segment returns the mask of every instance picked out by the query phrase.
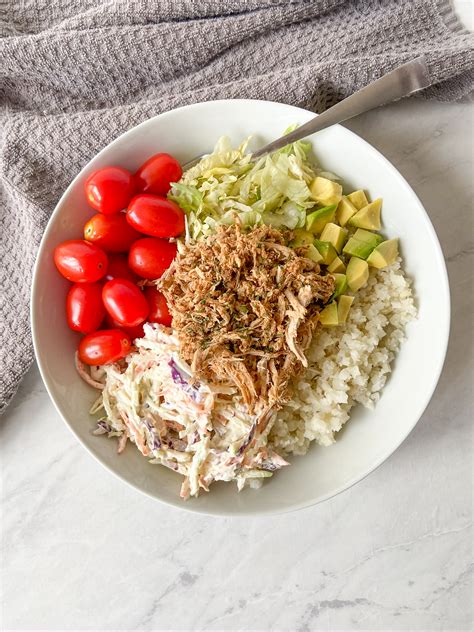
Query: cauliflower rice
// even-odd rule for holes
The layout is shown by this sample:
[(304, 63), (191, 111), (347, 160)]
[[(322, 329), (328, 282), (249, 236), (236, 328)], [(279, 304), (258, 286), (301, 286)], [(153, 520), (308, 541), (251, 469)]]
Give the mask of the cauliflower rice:
[(372, 274), (366, 287), (358, 292), (345, 325), (331, 328), (323, 328), (318, 331), (306, 353), (309, 364), (308, 368), (293, 380), (293, 397), (278, 414), (268, 441), (275, 451), (301, 455), (306, 453), (312, 440), (320, 445), (328, 446), (335, 442), (335, 435), (348, 420), (353, 406), (359, 403), (368, 408), (374, 408), (391, 370), (391, 364), (405, 336), (405, 326), (417, 315), (410, 283), (403, 272), (399, 258), (394, 264)]

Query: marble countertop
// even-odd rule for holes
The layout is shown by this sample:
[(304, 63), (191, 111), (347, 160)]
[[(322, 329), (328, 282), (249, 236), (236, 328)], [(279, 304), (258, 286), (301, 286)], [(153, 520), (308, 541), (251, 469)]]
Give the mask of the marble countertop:
[(472, 347), (472, 204), (473, 196), (472, 105), (429, 102), (415, 99), (385, 107), (346, 124), (383, 152), (403, 174), (424, 203), (438, 233), (448, 265), (453, 305), (451, 338), (445, 368), (431, 403), (412, 434), (389, 460), (361, 483), (327, 502), (304, 511), (276, 517), (232, 519), (193, 515), (152, 501), (115, 479), (88, 455), (63, 424), (47, 396), (36, 367), (31, 370), (0, 425), (2, 519), (0, 527), (2, 550), (0, 577), (3, 585), (1, 629), (88, 630), (469, 630), (472, 625)]

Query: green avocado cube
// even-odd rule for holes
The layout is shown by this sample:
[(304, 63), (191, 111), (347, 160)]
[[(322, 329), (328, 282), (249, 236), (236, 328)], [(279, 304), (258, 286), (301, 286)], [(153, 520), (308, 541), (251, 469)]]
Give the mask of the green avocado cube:
[(343, 196), (337, 208), (337, 212), (336, 216), (339, 224), (344, 227), (348, 222), (351, 217), (357, 213), (357, 209), (355, 206), (347, 197)]
[(352, 257), (347, 266), (346, 276), (348, 285), (351, 291), (356, 291), (366, 285), (369, 277), (369, 267), (366, 261), (357, 257)]
[(337, 253), (341, 253), (342, 248), (347, 239), (348, 232), (347, 229), (341, 227), (336, 224), (329, 222), (331, 223), (327, 223), (322, 232), (320, 237), (321, 241), (326, 241), (332, 243)]
[(348, 225), (364, 229), (373, 230), (380, 230), (381, 226), (381, 216), (382, 198), (378, 198), (360, 210), (348, 220)]
[(349, 238), (343, 249), (343, 253), (350, 256), (355, 256), (365, 260), (374, 249), (377, 246), (383, 241), (383, 237), (375, 233), (362, 229), (357, 229), (353, 236)]
[(387, 240), (379, 244), (372, 252), (367, 259), (368, 264), (376, 268), (383, 268), (394, 263), (398, 256), (398, 239), (390, 239), (392, 240)]
[(342, 197), (342, 186), (338, 183), (323, 177), (317, 176), (312, 182), (309, 188), (310, 188), (311, 194), (314, 199), (321, 204), (326, 205), (338, 204)]
[(318, 250), (314, 245), (313, 243), (301, 248), (305, 251), (304, 252), (303, 256), (311, 260), (316, 263), (323, 263), (323, 258), (319, 251)]
[(338, 315), (338, 307), (337, 302), (333, 301), (324, 307), (324, 309), (320, 312), (319, 317), (320, 323), (324, 326), (336, 326), (339, 324)]
[(354, 301), (354, 297), (347, 295), (340, 295), (337, 302), (338, 306), (338, 319), (340, 324), (345, 323), (353, 302)]
[(314, 244), (317, 249), (323, 258), (322, 262), (325, 266), (331, 264), (333, 260), (337, 257), (337, 253), (333, 246), (330, 242), (326, 242), (321, 240), (315, 239)]
[(312, 244), (314, 240), (314, 235), (311, 233), (303, 229), (296, 229), (293, 231), (294, 237), (290, 244), (294, 248), (296, 248)]
[(336, 208), (337, 208), (335, 204), (315, 210), (307, 216), (306, 221), (306, 230), (316, 235), (320, 234), (327, 223), (333, 221), (335, 216)]
[(335, 279), (335, 290), (331, 298), (332, 300), (336, 298), (342, 294), (346, 291), (348, 287), (347, 278), (346, 274), (336, 273), (333, 275)]
[(346, 267), (342, 259), (338, 256), (331, 263), (328, 267), (328, 271), (331, 273), (345, 273), (346, 269)]
[(369, 202), (365, 193), (363, 190), (357, 190), (347, 196), (347, 197), (357, 210), (361, 210), (361, 209), (369, 204)]

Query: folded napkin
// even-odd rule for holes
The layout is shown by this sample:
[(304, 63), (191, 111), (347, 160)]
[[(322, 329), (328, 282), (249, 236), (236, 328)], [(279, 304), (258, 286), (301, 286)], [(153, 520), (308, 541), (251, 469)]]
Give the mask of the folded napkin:
[(62, 192), (82, 167), (103, 147), (124, 131), (154, 115), (181, 105), (212, 99), (245, 97), (285, 102), (320, 112), (402, 63), (424, 53), (435, 84), (423, 93), (427, 97), (452, 102), (468, 95), (473, 87), (473, 35), (460, 26), (447, 1), (435, 0), (173, 0), (73, 0), (52, 3), (45, 0), (3, 1), (0, 22), (0, 70), (2, 133), (0, 178), (2, 195), (0, 389), (0, 410), (5, 408), (33, 360), (28, 311), (32, 269), (43, 230)]

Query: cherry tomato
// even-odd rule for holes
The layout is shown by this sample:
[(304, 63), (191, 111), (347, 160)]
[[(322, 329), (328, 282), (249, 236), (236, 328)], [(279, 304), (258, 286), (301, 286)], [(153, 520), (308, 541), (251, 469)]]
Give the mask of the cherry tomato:
[(99, 213), (91, 218), (85, 225), (84, 230), (84, 238), (88, 241), (94, 243), (107, 252), (127, 252), (134, 241), (143, 236), (137, 232), (127, 220), (125, 213), (120, 213), (113, 215), (106, 215)]
[(160, 323), (170, 328), (172, 320), (165, 297), (164, 295), (153, 286), (148, 286), (143, 290), (149, 306), (148, 322)]
[(182, 173), (182, 169), (178, 161), (167, 153), (158, 153), (147, 160), (139, 169), (135, 175), (138, 190), (143, 192), (166, 196), (171, 187), (171, 183), (180, 180)]
[(120, 167), (111, 166), (100, 169), (92, 173), (87, 179), (85, 183), (85, 193), (89, 204), (96, 210), (105, 214), (113, 214), (125, 209), (136, 191), (136, 185), (134, 177), (129, 171)]
[(124, 327), (133, 327), (141, 323), (146, 319), (149, 309), (146, 299), (142, 291), (133, 283), (124, 279), (113, 279), (104, 285), (102, 291), (102, 299), (107, 312), (110, 316)]
[(109, 329), (107, 330), (100, 330), (89, 334), (83, 337), (79, 344), (78, 351), (79, 360), (84, 363), (90, 365), (101, 365), (115, 362), (124, 357), (129, 353), (131, 345), (131, 340), (127, 333), (119, 329)]
[(144, 278), (152, 280), (160, 278), (170, 265), (176, 255), (177, 249), (176, 244), (163, 239), (155, 238), (143, 238), (138, 240), (131, 246), (128, 260), (129, 266), (135, 273)]
[(102, 300), (102, 285), (99, 283), (75, 283), (69, 290), (66, 301), (66, 311), (68, 324), (71, 329), (86, 334), (98, 330), (105, 315), (105, 310)]
[(83, 240), (68, 240), (57, 246), (54, 252), (54, 261), (58, 270), (64, 277), (73, 282), (94, 282), (100, 279), (106, 273), (108, 260), (105, 252), (95, 245)]
[(128, 254), (108, 254), (108, 264), (107, 271), (102, 281), (108, 281), (114, 278), (123, 278), (135, 283), (140, 279), (128, 266)]
[(180, 207), (172, 201), (160, 196), (148, 194), (139, 194), (132, 199), (127, 210), (127, 221), (133, 228), (140, 232), (151, 236), (168, 238), (177, 236), (183, 232), (185, 227), (184, 213)]
[(131, 341), (137, 338), (140, 338), (144, 336), (144, 327), (143, 329), (144, 322), (138, 325), (133, 327), (123, 327), (119, 322), (115, 320), (107, 313), (105, 317), (105, 322), (109, 328), (116, 328), (124, 330), (130, 337)]

